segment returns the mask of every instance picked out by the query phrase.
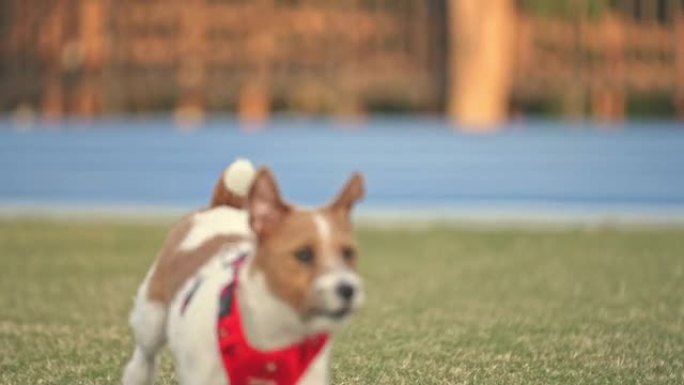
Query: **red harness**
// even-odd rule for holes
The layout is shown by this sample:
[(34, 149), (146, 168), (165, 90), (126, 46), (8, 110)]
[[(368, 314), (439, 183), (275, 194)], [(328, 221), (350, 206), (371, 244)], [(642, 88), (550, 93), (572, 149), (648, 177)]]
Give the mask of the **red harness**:
[(299, 343), (280, 349), (272, 351), (260, 351), (250, 345), (245, 335), (241, 319), (238, 303), (238, 296), (234, 294), (238, 279), (238, 271), (245, 257), (237, 259), (233, 266), (233, 281), (222, 290), (220, 301), (220, 310), (217, 324), (218, 340), (222, 361), (231, 385), (252, 385), (257, 384), (280, 385), (294, 385), (301, 377), (314, 359), (327, 343), (329, 335), (321, 334), (310, 337)]

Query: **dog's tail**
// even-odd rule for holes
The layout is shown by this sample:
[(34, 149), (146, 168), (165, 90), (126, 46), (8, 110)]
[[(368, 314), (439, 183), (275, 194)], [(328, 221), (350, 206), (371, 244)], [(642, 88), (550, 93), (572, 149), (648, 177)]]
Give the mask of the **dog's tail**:
[(246, 198), (256, 173), (254, 167), (250, 161), (246, 159), (238, 158), (223, 171), (215, 186), (211, 200), (210, 207), (225, 206), (229, 206), (240, 209), (244, 208)]

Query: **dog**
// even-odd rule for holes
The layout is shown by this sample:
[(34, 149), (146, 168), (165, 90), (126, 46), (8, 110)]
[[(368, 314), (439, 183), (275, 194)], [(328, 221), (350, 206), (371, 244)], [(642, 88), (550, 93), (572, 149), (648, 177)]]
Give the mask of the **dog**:
[(316, 208), (301, 208), (286, 202), (282, 197), (272, 172), (265, 166), (256, 170), (248, 160), (238, 159), (225, 169), (215, 186), (209, 207), (194, 212), (180, 220), (171, 230), (157, 258), (138, 290), (130, 317), (130, 323), (135, 343), (134, 352), (124, 370), (122, 385), (147, 385), (154, 381), (157, 353), (167, 343), (174, 359), (177, 378), (182, 385), (258, 385), (325, 384), (329, 383), (329, 365), (332, 334), (345, 324), (365, 301), (365, 292), (362, 280), (356, 271), (357, 250), (352, 233), (351, 210), (364, 195), (364, 181), (360, 173), (353, 174), (336, 197), (329, 204)]

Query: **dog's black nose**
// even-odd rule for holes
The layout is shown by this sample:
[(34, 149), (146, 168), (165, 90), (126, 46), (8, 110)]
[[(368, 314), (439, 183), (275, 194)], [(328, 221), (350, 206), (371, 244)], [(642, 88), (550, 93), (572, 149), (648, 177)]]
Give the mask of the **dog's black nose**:
[(350, 301), (353, 296), (355, 291), (355, 287), (348, 283), (339, 283), (336, 289), (337, 293), (340, 297), (346, 301)]

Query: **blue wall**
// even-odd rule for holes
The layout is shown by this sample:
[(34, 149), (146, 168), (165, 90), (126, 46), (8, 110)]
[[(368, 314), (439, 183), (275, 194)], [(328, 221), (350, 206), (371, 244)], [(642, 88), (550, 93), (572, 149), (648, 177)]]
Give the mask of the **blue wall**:
[(100, 120), (92, 124), (73, 122), (57, 126), (44, 124), (29, 131), (20, 131), (8, 120), (0, 122), (0, 204), (33, 203), (39, 204), (136, 205), (191, 207), (205, 204), (222, 167), (238, 156), (248, 157), (256, 162), (270, 165), (280, 180), (286, 197), (308, 204), (325, 202), (354, 170), (362, 170), (367, 177), (368, 193), (365, 209), (445, 210), (514, 208), (533, 210), (550, 206), (571, 209), (650, 208), (660, 210), (682, 210), (684, 206), (684, 128), (673, 124), (634, 124), (621, 130), (563, 126), (542, 123), (512, 127), (498, 134), (480, 136), (455, 133), (443, 120), (417, 119), (377, 119), (355, 126), (345, 126), (329, 121), (275, 120), (265, 130), (246, 134), (232, 119), (216, 119), (207, 122), (201, 130), (187, 134), (175, 129), (172, 122), (164, 119), (126, 120)]

